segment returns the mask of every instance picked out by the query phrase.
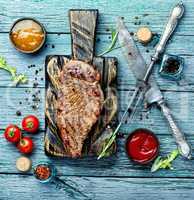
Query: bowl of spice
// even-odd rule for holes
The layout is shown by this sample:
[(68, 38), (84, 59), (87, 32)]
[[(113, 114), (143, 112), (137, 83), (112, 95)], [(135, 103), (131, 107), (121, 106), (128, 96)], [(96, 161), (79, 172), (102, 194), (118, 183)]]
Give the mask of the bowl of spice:
[(37, 179), (41, 182), (43, 183), (47, 183), (54, 179), (54, 178), (56, 175), (56, 169), (53, 165), (46, 163), (41, 163), (37, 165), (34, 168), (33, 173), (36, 179)]
[(159, 142), (157, 138), (153, 132), (147, 129), (137, 129), (131, 133), (128, 138), (126, 144), (126, 151), (129, 158), (133, 161), (139, 164), (147, 164), (154, 160), (157, 156), (159, 151)]
[(42, 47), (45, 42), (46, 36), (46, 32), (44, 27), (41, 23), (36, 20), (32, 18), (22, 18), (14, 22), (9, 33), (9, 37), (12, 44), (18, 51), (25, 53), (34, 53), (38, 51)]
[(165, 78), (167, 78), (171, 80), (175, 80), (175, 81), (180, 79), (181, 78), (184, 67), (184, 58), (176, 55), (166, 54), (163, 57), (161, 66), (159, 70), (160, 75)]

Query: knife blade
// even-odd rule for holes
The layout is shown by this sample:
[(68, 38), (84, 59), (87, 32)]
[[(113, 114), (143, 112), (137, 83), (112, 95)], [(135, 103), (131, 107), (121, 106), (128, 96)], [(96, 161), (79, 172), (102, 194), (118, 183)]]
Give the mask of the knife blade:
[(143, 80), (147, 70), (147, 66), (145, 66), (145, 63), (142, 56), (139, 51), (133, 39), (128, 30), (125, 26), (124, 21), (120, 18), (118, 18), (117, 26), (118, 34), (118, 40), (120, 44), (124, 57), (125, 57), (129, 67), (133, 73), (137, 80), (141, 81)]

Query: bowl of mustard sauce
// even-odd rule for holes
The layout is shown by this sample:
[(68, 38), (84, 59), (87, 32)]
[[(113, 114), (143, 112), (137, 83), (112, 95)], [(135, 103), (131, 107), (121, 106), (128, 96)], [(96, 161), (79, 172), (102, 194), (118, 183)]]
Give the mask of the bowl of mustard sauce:
[(9, 37), (11, 42), (15, 48), (19, 51), (23, 53), (34, 53), (41, 49), (42, 46), (44, 45), (46, 37), (46, 32), (44, 27), (41, 23), (36, 20), (32, 18), (22, 18), (14, 22), (9, 33)]

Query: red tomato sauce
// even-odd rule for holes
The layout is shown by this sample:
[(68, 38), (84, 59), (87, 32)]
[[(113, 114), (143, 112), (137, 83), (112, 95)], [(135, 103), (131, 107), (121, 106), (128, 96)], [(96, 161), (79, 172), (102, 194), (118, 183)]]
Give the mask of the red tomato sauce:
[(154, 134), (150, 131), (146, 129), (138, 129), (133, 132), (130, 135), (127, 140), (126, 147), (127, 153), (128, 155), (132, 160), (141, 164), (146, 164), (149, 162), (150, 162), (155, 159), (158, 153), (159, 149), (159, 144), (158, 140)]

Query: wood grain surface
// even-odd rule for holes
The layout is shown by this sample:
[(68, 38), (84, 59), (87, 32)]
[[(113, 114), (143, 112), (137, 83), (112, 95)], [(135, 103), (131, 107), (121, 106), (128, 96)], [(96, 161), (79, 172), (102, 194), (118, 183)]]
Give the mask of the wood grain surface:
[(91, 64), (93, 59), (94, 53), (95, 44), (96, 28), (98, 14), (98, 10), (70, 10), (69, 12), (70, 30), (72, 38), (72, 55), (73, 59), (77, 60), (81, 60), (86, 62)]
[[(161, 155), (165, 155), (176, 147), (170, 131), (159, 110), (155, 106), (150, 110), (136, 113), (134, 120), (130, 125), (127, 121), (122, 127), (118, 138), (118, 154), (110, 158), (98, 161), (91, 158), (79, 159), (75, 161), (70, 159), (52, 159), (44, 155), (43, 138), (45, 129), (44, 116), (44, 98), (45, 92), (44, 61), (46, 55), (71, 55), (71, 39), (68, 16), (68, 9), (98, 9), (100, 14), (97, 31), (95, 55), (99, 54), (109, 45), (111, 40), (110, 30), (115, 27), (117, 15), (123, 17), (130, 31), (135, 33), (139, 26), (149, 26), (153, 32), (161, 34), (172, 6), (177, 3), (177, 0), (124, 0), (117, 1), (113, 0), (75, 0), (71, 1), (51, 0), (10, 0), (6, 1), (0, 0), (1, 5), (0, 16), (0, 55), (5, 57), (10, 65), (16, 66), (19, 72), (25, 72), (29, 78), (29, 83), (15, 88), (11, 83), (10, 78), (7, 72), (0, 70), (0, 167), (0, 200), (33, 199), (43, 200), (64, 199), (85, 199), (75, 191), (67, 188), (61, 189), (52, 184), (43, 185), (37, 182), (32, 175), (32, 171), (25, 175), (18, 172), (15, 167), (15, 159), (21, 155), (13, 145), (7, 143), (3, 137), (3, 131), (10, 122), (20, 125), (22, 117), (28, 114), (36, 114), (40, 119), (41, 125), (39, 134), (32, 136), (36, 146), (34, 153), (30, 156), (34, 165), (41, 161), (53, 162), (58, 170), (59, 177), (67, 183), (82, 192), (90, 198), (99, 200), (106, 199), (138, 200), (161, 199), (180, 200), (184, 199), (192, 200), (194, 192), (194, 160), (188, 161), (180, 157), (174, 162), (174, 170), (162, 170), (152, 174), (149, 166), (137, 166), (127, 158), (124, 147), (126, 137), (134, 128), (144, 127), (153, 130), (159, 138), (161, 147), (160, 151)], [(155, 76), (180, 127), (185, 133), (190, 143), (194, 146), (194, 49), (194, 0), (182, 0), (186, 8), (185, 15), (169, 44), (166, 52), (180, 55), (185, 59), (184, 80), (179, 86), (174, 82), (163, 79), (157, 74), (159, 63), (155, 68)], [(25, 16), (34, 17), (45, 25), (48, 37), (44, 48), (37, 55), (25, 55), (16, 51), (9, 42), (8, 33), (13, 22), (17, 19)], [(121, 50), (117, 49), (105, 56), (118, 58), (118, 76), (119, 116), (121, 115), (135, 86), (135, 80), (122, 55)], [(143, 55), (148, 63), (153, 50), (152, 46), (143, 46), (137, 43)], [(37, 92), (39, 98), (38, 109), (33, 109), (34, 101), (33, 94)], [(18, 110), (22, 112), (22, 116), (15, 116)], [(34, 64), (36, 67), (27, 67)]]

